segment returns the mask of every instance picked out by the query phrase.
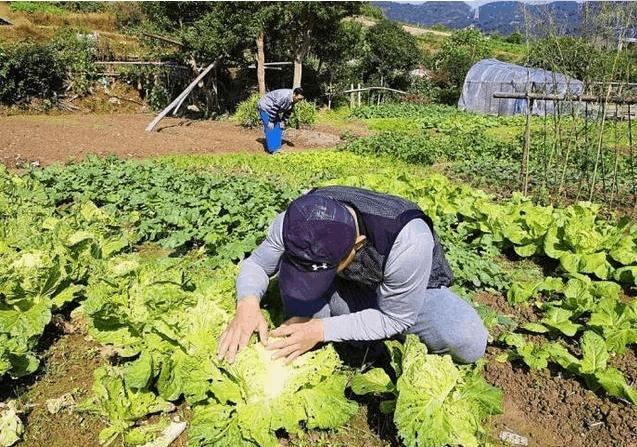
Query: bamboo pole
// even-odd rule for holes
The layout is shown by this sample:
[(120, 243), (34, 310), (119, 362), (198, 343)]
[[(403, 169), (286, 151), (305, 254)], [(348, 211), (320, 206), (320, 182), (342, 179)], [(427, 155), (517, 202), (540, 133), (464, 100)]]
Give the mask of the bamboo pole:
[(360, 87), (356, 89), (354, 87), (352, 83), (350, 90), (346, 90), (342, 92), (343, 94), (360, 92), (364, 91), (377, 90), (382, 90), (389, 91), (401, 94), (407, 94), (407, 92), (391, 88), (385, 87)]
[(153, 131), (157, 124), (177, 106), (181, 104), (184, 100), (192, 91), (201, 80), (216, 66), (220, 59), (221, 58), (217, 58), (214, 62), (206, 67), (189, 85), (182, 93), (161, 112), (157, 116), (145, 129), (148, 133), (149, 132)]
[(571, 95), (551, 94), (529, 93), (519, 93), (499, 92), (495, 92), (492, 97), (497, 98), (520, 99), (548, 100), (557, 101), (590, 102), (626, 104), (637, 104), (637, 97), (629, 97), (613, 96), (607, 98), (603, 96), (593, 95)]

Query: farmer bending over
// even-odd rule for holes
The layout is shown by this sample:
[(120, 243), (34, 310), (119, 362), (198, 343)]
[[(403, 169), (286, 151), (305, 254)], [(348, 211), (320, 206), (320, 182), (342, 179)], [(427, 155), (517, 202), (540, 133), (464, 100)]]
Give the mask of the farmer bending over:
[(266, 148), (269, 153), (275, 153), (281, 148), (282, 140), (282, 133), (293, 110), (295, 104), (299, 101), (303, 99), (303, 91), (301, 87), (297, 87), (293, 89), (280, 89), (269, 92), (262, 97), (259, 101), (257, 107), (259, 115), (264, 127), (264, 133), (266, 144)]
[[(359, 341), (386, 339), (401, 333), (415, 333), (433, 353), (448, 353), (459, 362), (472, 363), (485, 353), (488, 333), (476, 311), (449, 289), (453, 276), (430, 220), (417, 205), (401, 198), (353, 187), (333, 186), (313, 190), (293, 201), (286, 210), (275, 218), (265, 239), (241, 265), (236, 284), (238, 299), (236, 314), (219, 339), (218, 356), (233, 361), (237, 352), (246, 346), (252, 333), (256, 331), (269, 349), (277, 350), (274, 357), (283, 357), (290, 361), (322, 342)], [(278, 272), (280, 293), (287, 314), (292, 317), (270, 334), (283, 339), (267, 344), (267, 324), (260, 310), (260, 300), (268, 287), (269, 279)]]

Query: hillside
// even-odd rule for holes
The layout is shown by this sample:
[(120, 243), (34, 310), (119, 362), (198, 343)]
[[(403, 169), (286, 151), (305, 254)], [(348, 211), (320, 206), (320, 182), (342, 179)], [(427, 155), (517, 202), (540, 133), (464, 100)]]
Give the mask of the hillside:
[[(530, 31), (541, 33), (549, 22), (552, 30), (562, 34), (574, 35), (580, 32), (584, 18), (588, 10), (589, 15), (601, 7), (602, 2), (596, 1), (579, 2), (571, 1), (559, 1), (543, 4), (526, 4), (515, 1), (498, 1), (482, 5), (475, 9), (463, 2), (453, 2), (429, 1), (421, 4), (411, 4), (391, 2), (374, 2), (374, 5), (382, 9), (388, 18), (404, 22), (429, 26), (440, 24), (453, 29), (460, 29), (469, 26), (474, 26), (486, 32), (496, 32), (507, 35), (517, 31), (525, 31), (525, 23), (529, 23)], [(627, 5), (631, 2), (617, 2), (617, 4)]]

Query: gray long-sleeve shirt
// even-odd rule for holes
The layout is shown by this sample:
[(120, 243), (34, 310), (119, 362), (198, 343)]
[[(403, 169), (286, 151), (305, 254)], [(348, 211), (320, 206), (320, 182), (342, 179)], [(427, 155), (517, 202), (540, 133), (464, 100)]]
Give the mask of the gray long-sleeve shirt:
[(271, 122), (274, 122), (280, 113), (282, 121), (287, 121), (293, 109), (294, 104), (293, 99), (293, 89), (278, 89), (266, 93), (259, 101), (258, 105), (259, 109), (267, 113)]
[[(322, 318), (323, 322), (325, 341), (368, 340), (385, 339), (402, 332), (415, 324), (427, 286), (430, 274), (434, 241), (428, 225), (422, 220), (417, 219), (409, 222), (398, 235), (388, 256), (384, 271), (383, 282), (376, 288), (376, 301), (375, 306), (353, 313)], [(262, 297), (267, 289), (270, 277), (277, 273), (280, 259), (284, 251), (282, 228), (284, 213), (280, 213), (271, 224), (267, 237), (241, 265), (239, 274), (236, 282), (237, 298), (241, 299), (250, 296)]]

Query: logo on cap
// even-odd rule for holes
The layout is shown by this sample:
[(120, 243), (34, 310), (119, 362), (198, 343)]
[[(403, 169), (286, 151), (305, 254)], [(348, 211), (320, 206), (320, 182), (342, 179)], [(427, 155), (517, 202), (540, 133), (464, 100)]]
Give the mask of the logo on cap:
[(328, 267), (327, 263), (323, 263), (319, 265), (317, 264), (312, 264), (312, 269), (313, 271), (317, 271), (320, 269), (327, 270), (328, 268)]

